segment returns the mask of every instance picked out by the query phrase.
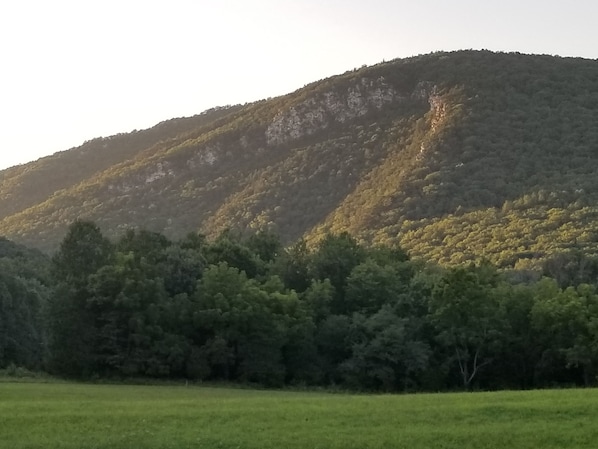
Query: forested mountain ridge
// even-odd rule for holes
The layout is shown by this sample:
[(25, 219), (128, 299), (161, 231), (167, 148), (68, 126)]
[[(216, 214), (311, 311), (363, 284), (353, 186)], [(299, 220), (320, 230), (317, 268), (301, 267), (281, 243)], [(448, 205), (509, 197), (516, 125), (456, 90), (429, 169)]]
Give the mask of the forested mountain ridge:
[(20, 243), (46, 250), (54, 250), (71, 222), (80, 217), (94, 221), (111, 236), (129, 227), (143, 227), (175, 238), (194, 230), (213, 236), (228, 227), (242, 229), (273, 228), (287, 243), (303, 236), (313, 240), (327, 232), (347, 231), (368, 243), (399, 243), (413, 255), (450, 264), (487, 257), (499, 266), (525, 268), (560, 252), (580, 249), (592, 254), (598, 249), (596, 172), (598, 168), (598, 62), (591, 60), (471, 51), (432, 54), (382, 63), (313, 83), (289, 95), (245, 105), (212, 110), (196, 117), (169, 121), (149, 130), (92, 140), (80, 147), (38, 161), (0, 172), (0, 234)]

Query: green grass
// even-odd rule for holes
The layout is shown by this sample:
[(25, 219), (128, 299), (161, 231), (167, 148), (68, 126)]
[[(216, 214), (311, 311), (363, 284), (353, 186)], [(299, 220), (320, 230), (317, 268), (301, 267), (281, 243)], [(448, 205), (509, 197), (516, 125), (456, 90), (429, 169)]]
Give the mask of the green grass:
[(386, 395), (361, 395), (244, 390), (236, 389), (171, 386), (92, 385), (65, 383), (20, 383), (0, 382), (0, 448), (28, 448), (277, 448), (410, 448), (517, 448), (598, 448), (598, 390), (571, 390), (454, 394)]

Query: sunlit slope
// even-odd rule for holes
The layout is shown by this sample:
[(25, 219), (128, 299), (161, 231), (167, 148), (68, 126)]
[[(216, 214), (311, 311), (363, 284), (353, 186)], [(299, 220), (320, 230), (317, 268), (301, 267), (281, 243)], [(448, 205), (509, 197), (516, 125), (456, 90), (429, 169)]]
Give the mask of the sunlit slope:
[[(267, 227), (278, 231), (287, 243), (302, 236), (315, 240), (325, 232), (347, 231), (369, 242), (399, 242), (416, 255), (450, 264), (485, 257), (505, 266), (526, 266), (555, 253), (574, 248), (594, 250), (598, 192), (594, 175), (598, 168), (598, 62), (590, 60), (470, 51), (434, 54), (383, 63), (313, 83), (289, 95), (242, 106), (211, 111), (209, 117), (168, 121), (162, 135), (157, 127), (136, 146), (126, 141), (151, 130), (91, 141), (96, 149), (83, 151), (84, 146), (35, 163), (0, 172), (0, 233), (18, 242), (48, 250), (55, 249), (70, 222), (78, 217), (94, 220), (111, 236), (130, 226), (160, 231), (174, 238), (196, 230), (213, 236), (225, 228), (255, 229)], [(102, 156), (99, 144), (114, 138), (126, 143)], [(72, 170), (74, 159), (85, 169)]]

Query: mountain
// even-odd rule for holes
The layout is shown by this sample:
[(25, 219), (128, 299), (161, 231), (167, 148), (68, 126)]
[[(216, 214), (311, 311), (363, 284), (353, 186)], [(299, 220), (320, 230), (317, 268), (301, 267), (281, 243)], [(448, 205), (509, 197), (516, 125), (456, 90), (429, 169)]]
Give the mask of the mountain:
[(249, 104), (212, 109), (194, 117), (170, 120), (147, 130), (88, 141), (79, 147), (0, 172), (0, 233), (13, 241), (50, 252), (56, 249), (68, 225), (78, 217), (95, 221), (109, 236), (119, 235), (126, 227), (143, 227), (176, 238), (196, 230), (213, 237), (226, 228), (249, 229), (269, 228), (278, 232), (286, 243), (305, 236), (311, 242), (327, 232), (347, 231), (370, 244), (399, 243), (413, 255), (451, 265), (485, 257), (503, 267), (530, 268), (560, 253), (581, 250), (595, 255), (598, 251), (598, 60), (480, 51), (461, 51), (426, 55), (380, 63), (310, 84), (288, 95)]

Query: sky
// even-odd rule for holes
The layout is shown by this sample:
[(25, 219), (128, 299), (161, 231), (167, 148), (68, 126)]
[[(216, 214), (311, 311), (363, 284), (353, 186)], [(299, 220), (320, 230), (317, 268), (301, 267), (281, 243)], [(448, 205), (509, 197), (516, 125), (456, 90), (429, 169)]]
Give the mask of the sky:
[(365, 65), (437, 51), (476, 49), (579, 57), (598, 59), (598, 2), (594, 0), (507, 0), (486, 2), (477, 0), (178, 0), (18, 0), (0, 2), (0, 170), (81, 145), (84, 141), (149, 127), (170, 118), (194, 115), (212, 107), (249, 102), (289, 93), (309, 83)]

